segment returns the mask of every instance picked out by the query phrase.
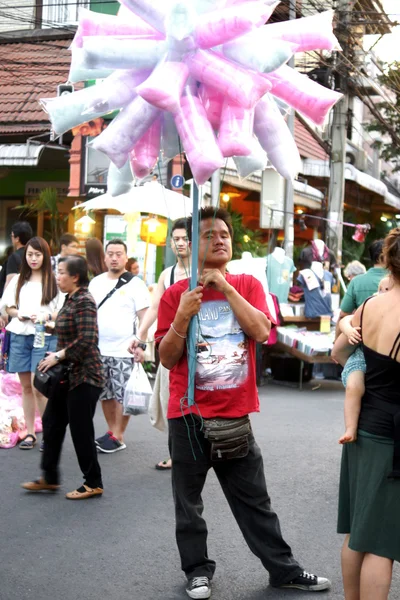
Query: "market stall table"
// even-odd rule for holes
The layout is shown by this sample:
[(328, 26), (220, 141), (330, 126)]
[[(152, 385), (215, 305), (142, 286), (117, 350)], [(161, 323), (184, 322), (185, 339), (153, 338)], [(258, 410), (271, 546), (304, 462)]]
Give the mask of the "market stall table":
[(279, 351), (286, 352), (296, 358), (300, 360), (299, 379), (299, 389), (302, 390), (303, 388), (303, 373), (304, 363), (317, 364), (325, 364), (334, 362), (330, 355), (323, 354), (319, 354), (309, 355), (302, 352), (293, 347), (282, 342), (278, 340), (273, 348)]

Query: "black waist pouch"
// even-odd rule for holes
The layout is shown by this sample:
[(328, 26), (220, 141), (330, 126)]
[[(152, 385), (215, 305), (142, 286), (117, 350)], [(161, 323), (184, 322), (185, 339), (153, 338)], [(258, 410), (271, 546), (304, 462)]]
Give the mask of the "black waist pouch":
[(203, 430), (205, 438), (211, 443), (211, 460), (217, 461), (240, 458), (247, 456), (249, 449), (249, 436), (252, 430), (250, 420), (248, 415), (235, 419), (225, 419), (221, 418), (203, 419)]

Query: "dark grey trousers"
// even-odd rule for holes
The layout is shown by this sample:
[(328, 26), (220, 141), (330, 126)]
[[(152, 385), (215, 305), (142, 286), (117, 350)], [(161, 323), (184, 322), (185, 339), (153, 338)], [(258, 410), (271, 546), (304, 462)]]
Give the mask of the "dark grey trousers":
[(290, 548), (282, 536), (278, 517), (272, 509), (266, 486), (262, 455), (251, 433), (249, 453), (243, 458), (215, 462), (210, 460), (210, 444), (201, 431), (200, 418), (188, 416), (169, 420), (169, 445), (172, 462), (172, 483), (176, 515), (176, 538), (181, 560), (181, 566), (188, 579), (198, 576), (206, 576), (212, 579), (217, 564), (207, 556), (207, 526), (202, 516), (203, 510), (202, 493), (208, 470), (213, 467), (233, 514), (251, 551), (259, 558), (269, 573), (271, 585), (278, 586), (290, 581), (300, 574), (303, 570), (293, 557)]

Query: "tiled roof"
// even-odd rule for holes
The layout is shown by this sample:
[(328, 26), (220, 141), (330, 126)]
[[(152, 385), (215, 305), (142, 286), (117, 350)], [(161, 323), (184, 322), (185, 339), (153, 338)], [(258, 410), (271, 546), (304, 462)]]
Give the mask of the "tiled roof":
[(70, 53), (68, 49), (71, 42), (70, 38), (44, 41), (29, 41), (21, 43), (10, 43), (0, 44), (0, 133), (19, 133), (49, 129), (49, 122), (46, 114), (39, 105), (38, 100), (42, 98), (55, 96), (57, 92), (57, 85), (67, 81), (70, 62)]
[(324, 160), (328, 160), (328, 155), (323, 145), (322, 141), (318, 141), (318, 136), (311, 131), (298, 116), (296, 116), (295, 123), (295, 128), (294, 135), (297, 147), (298, 147), (301, 157), (319, 159)]

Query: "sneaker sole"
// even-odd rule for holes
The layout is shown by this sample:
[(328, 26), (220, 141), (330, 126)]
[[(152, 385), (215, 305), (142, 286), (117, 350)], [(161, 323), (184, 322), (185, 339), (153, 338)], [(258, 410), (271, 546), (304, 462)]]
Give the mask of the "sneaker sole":
[(100, 452), (107, 453), (113, 453), (126, 449), (126, 445), (124, 444), (123, 443), (120, 447), (110, 450), (103, 449), (102, 447), (98, 445), (97, 448)]
[(186, 590), (187, 595), (191, 598), (195, 600), (205, 600), (211, 597), (211, 590), (209, 590), (200, 594), (196, 594), (196, 592), (194, 591)]
[(329, 581), (325, 583), (321, 584), (316, 584), (311, 586), (303, 585), (288, 584), (280, 586), (279, 585), (280, 588), (291, 589), (298, 589), (304, 591), (317, 592), (326, 590), (330, 589), (331, 585)]

